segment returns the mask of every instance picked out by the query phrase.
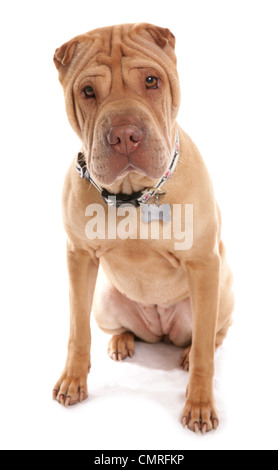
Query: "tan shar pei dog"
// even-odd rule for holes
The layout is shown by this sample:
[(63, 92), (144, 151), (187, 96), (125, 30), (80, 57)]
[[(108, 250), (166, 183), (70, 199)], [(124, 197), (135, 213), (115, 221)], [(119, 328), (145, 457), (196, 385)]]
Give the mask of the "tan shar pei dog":
[[(82, 147), (70, 168), (66, 177), (63, 195), (63, 212), (65, 228), (68, 236), (67, 253), (70, 288), (71, 319), (67, 361), (61, 377), (54, 388), (53, 398), (66, 407), (83, 401), (88, 397), (87, 378), (90, 368), (90, 351), (91, 345), (90, 316), (92, 309), (98, 326), (112, 336), (108, 348), (109, 355), (115, 362), (134, 356), (136, 338), (151, 343), (166, 341), (184, 349), (180, 364), (190, 375), (181, 423), (192, 431), (205, 433), (218, 427), (219, 422), (214, 399), (214, 350), (221, 345), (231, 324), (234, 301), (232, 289), (232, 275), (226, 260), (225, 250), (221, 237), (221, 216), (216, 202), (210, 177), (198, 149), (176, 121), (180, 103), (180, 90), (175, 51), (175, 38), (169, 30), (148, 24), (127, 24), (95, 30), (75, 38), (56, 50), (54, 60), (64, 92), (67, 114), (71, 125), (81, 140)], [(186, 240), (181, 244), (181, 234), (186, 234)]]

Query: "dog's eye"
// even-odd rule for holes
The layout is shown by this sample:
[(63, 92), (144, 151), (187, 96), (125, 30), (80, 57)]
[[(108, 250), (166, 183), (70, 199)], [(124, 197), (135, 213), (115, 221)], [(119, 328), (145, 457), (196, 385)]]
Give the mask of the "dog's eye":
[(151, 76), (150, 76), (146, 78), (145, 83), (147, 89), (157, 89), (158, 87), (158, 78)]
[(95, 98), (95, 93), (92, 87), (90, 86), (86, 86), (88, 87), (84, 88), (83, 92), (86, 98)]

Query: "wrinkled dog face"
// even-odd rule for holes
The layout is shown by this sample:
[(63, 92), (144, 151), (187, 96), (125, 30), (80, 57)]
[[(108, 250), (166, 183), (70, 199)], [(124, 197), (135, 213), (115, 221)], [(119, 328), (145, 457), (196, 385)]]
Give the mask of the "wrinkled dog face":
[(179, 107), (180, 97), (179, 82), (176, 68), (175, 39), (169, 30), (146, 24), (124, 25), (99, 29), (78, 37), (56, 50), (54, 61), (59, 71), (59, 78), (64, 89), (67, 113), (72, 126), (82, 140), (89, 171), (99, 184), (107, 187), (130, 172), (138, 172), (153, 180), (161, 178), (171, 163), (175, 132), (174, 125)]

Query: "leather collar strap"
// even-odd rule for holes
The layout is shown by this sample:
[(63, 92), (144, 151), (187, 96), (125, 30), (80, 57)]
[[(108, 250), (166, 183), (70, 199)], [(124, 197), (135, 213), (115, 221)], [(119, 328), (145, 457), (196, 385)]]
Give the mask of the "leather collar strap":
[(118, 194), (114, 195), (110, 193), (106, 190), (101, 188), (94, 180), (88, 171), (84, 155), (83, 153), (79, 153), (77, 158), (76, 165), (76, 169), (79, 174), (81, 178), (86, 178), (100, 193), (102, 197), (106, 204), (112, 206), (121, 207), (119, 206), (130, 204), (137, 207), (146, 203), (150, 199), (157, 195), (162, 194), (161, 188), (170, 177), (173, 173), (175, 169), (177, 164), (180, 151), (180, 147), (179, 136), (178, 131), (176, 131), (174, 154), (171, 164), (167, 171), (155, 187), (146, 189), (142, 191), (129, 195), (123, 194)]

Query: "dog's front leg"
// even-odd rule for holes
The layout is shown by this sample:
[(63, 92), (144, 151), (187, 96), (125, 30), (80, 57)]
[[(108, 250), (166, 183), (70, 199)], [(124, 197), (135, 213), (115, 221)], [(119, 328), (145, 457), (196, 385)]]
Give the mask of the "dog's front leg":
[(90, 356), (91, 342), (90, 319), (92, 304), (98, 269), (98, 264), (97, 260), (91, 258), (88, 252), (77, 249), (68, 241), (67, 253), (69, 277), (70, 289), (70, 307), (71, 311), (70, 326), (70, 334), (68, 346), (68, 354), (65, 368), (61, 377), (55, 386), (53, 392), (53, 398), (58, 400), (60, 404), (67, 406), (73, 405), (84, 400), (88, 397), (87, 384), (87, 377), (90, 370)]
[(200, 430), (204, 433), (217, 428), (218, 424), (218, 416), (215, 408), (213, 384), (214, 372), (214, 360), (217, 320), (218, 316), (220, 291), (220, 257), (215, 254), (204, 262), (188, 263), (188, 270), (190, 286), (190, 293), (193, 309), (193, 333), (192, 346), (190, 356), (190, 370), (189, 385), (187, 391), (187, 400), (183, 413), (182, 422), (184, 426), (188, 425), (189, 429), (196, 432)]

